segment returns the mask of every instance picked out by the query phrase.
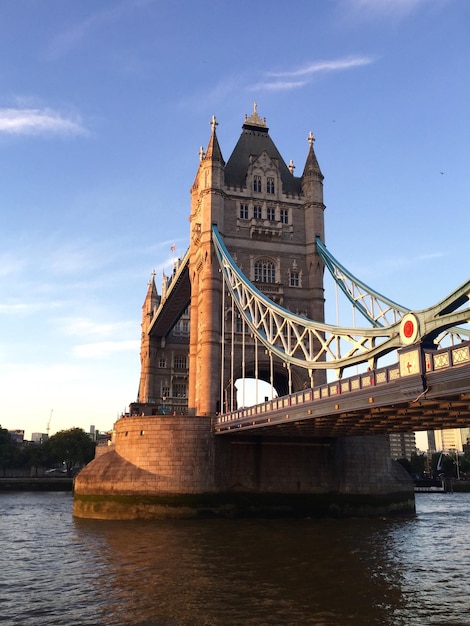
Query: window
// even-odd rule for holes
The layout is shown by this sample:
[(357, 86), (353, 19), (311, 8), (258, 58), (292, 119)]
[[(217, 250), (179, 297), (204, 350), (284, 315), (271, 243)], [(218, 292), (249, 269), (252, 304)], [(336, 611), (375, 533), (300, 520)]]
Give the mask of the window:
[(273, 262), (267, 259), (261, 259), (255, 263), (254, 270), (254, 280), (259, 282), (268, 283), (275, 283), (275, 268)]
[(262, 207), (258, 205), (255, 205), (253, 208), (253, 217), (256, 219), (262, 219)]
[(188, 336), (189, 334), (189, 323), (187, 319), (180, 319), (175, 325), (172, 331), (171, 330), (172, 335), (177, 336)]
[(267, 177), (267, 188), (266, 190), (268, 194), (274, 194), (275, 190), (274, 179), (273, 177)]
[(253, 179), (253, 191), (256, 192), (260, 193), (261, 191), (261, 176), (257, 175), (255, 175)]
[(187, 359), (185, 355), (175, 355), (174, 358), (174, 368), (177, 369), (187, 369)]
[(166, 360), (165, 356), (161, 356), (159, 357), (158, 366), (160, 368), (165, 368), (166, 366)]
[(281, 223), (286, 224), (290, 223), (289, 222), (289, 213), (288, 209), (280, 209), (280, 219)]
[(238, 333), (242, 333), (243, 331), (243, 321), (240, 315), (237, 315), (235, 321), (235, 332)]
[(275, 207), (267, 207), (267, 220), (271, 221), (275, 221)]
[(173, 386), (173, 398), (185, 398), (186, 396), (186, 384), (182, 383), (174, 383)]
[(296, 270), (291, 270), (290, 273), (290, 286), (293, 287), (299, 287), (300, 285), (300, 276), (298, 271)]
[(248, 206), (249, 205), (241, 203), (243, 204), (240, 204), (240, 208), (239, 215), (240, 219), (248, 219)]
[(170, 396), (170, 387), (168, 386), (162, 386), (162, 398), (166, 399), (167, 398)]

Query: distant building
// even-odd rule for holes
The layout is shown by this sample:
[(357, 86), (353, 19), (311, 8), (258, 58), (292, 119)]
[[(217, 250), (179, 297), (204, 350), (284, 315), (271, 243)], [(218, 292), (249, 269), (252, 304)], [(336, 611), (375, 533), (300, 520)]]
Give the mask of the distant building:
[(443, 429), (434, 431), (436, 442), (436, 451), (446, 451), (455, 450), (459, 452), (463, 452), (463, 445), (467, 443), (469, 428), (460, 429)]
[(97, 446), (101, 446), (110, 445), (112, 440), (112, 431), (108, 432), (97, 432), (96, 437), (96, 442)]
[(31, 441), (36, 444), (43, 443), (49, 439), (49, 435), (46, 433), (32, 433), (31, 437)]
[(11, 438), (14, 442), (18, 444), (22, 444), (24, 441), (24, 430), (9, 430), (8, 432)]
[(432, 452), (436, 452), (436, 442), (435, 431), (427, 431), (428, 451), (432, 453)]
[(393, 433), (389, 435), (390, 441), (390, 448), (391, 458), (395, 460), (407, 458), (410, 461), (412, 454), (416, 452), (416, 438), (414, 432), (408, 432), (406, 433)]

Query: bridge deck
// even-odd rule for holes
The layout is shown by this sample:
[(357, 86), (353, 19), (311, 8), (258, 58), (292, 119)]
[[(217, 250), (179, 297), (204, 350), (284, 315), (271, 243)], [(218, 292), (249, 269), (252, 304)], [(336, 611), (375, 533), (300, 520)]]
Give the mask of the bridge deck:
[(437, 351), (426, 351), (431, 357), (425, 359), (426, 371), (404, 376), (399, 364), (362, 374), (312, 389), (307, 389), (292, 395), (277, 398), (262, 404), (218, 416), (215, 423), (215, 433), (219, 435), (240, 435), (244, 433), (296, 436), (333, 437), (454, 428), (470, 426), (470, 342), (465, 343)]

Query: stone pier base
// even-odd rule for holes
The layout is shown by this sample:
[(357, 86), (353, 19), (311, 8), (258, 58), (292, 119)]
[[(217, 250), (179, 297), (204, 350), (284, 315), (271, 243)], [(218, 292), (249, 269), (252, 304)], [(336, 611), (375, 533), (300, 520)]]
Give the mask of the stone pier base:
[(218, 516), (226, 517), (245, 516), (371, 516), (414, 513), (414, 484), (402, 467), (390, 460), (387, 436), (320, 440), (301, 438), (295, 439), (278, 436), (213, 436), (211, 417), (165, 416), (121, 418), (115, 425), (115, 443), (82, 470), (75, 480), (74, 495), (74, 513), (76, 517), (102, 519), (138, 519)]

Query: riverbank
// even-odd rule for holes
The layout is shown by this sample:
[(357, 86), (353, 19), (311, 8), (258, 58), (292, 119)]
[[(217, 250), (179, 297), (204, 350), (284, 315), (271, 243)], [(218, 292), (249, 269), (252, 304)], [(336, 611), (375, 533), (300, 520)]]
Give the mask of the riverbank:
[(450, 492), (466, 493), (470, 492), (470, 481), (466, 480), (458, 480), (447, 478), (445, 479), (416, 479), (414, 482), (415, 488), (414, 486), (415, 493), (452, 493)]
[(33, 478), (27, 477), (9, 477), (5, 478), (0, 478), (0, 492), (23, 491), (72, 491), (73, 487), (73, 478), (61, 477)]

